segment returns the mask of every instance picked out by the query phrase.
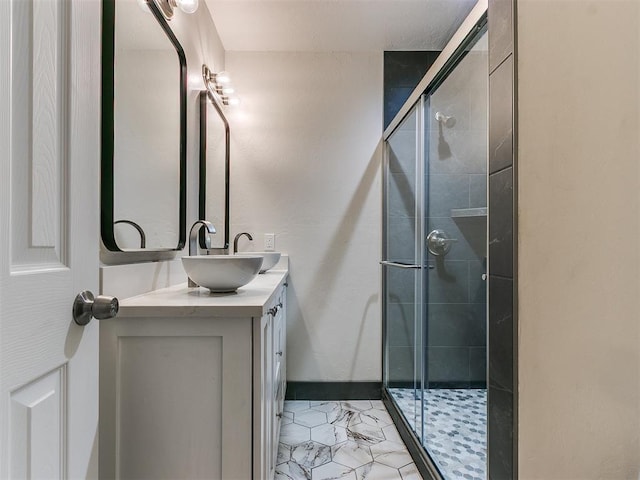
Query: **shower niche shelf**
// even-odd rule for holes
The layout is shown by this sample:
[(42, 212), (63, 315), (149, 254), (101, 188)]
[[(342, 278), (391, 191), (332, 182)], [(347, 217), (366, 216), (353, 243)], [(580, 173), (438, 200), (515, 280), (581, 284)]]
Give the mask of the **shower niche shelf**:
[(477, 207), (475, 208), (451, 209), (451, 218), (458, 218), (462, 219), (467, 218), (479, 218), (477, 217), (483, 218), (487, 216), (487, 207)]

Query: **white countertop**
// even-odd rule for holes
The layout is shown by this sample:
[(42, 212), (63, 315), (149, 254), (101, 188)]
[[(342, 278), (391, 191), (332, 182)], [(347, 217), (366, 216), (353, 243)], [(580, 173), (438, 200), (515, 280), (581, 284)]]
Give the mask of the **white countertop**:
[(252, 282), (240, 288), (234, 293), (211, 293), (208, 289), (200, 287), (194, 288), (188, 288), (186, 283), (154, 291), (125, 299), (121, 301), (118, 317), (261, 317), (266, 313), (274, 298), (277, 289), (285, 282), (288, 275), (288, 270), (271, 270), (263, 274), (259, 274)]

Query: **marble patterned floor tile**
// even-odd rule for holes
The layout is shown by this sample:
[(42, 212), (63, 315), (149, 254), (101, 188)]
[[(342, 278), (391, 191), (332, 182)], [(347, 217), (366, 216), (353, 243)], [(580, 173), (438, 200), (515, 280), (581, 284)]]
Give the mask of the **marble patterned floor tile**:
[(289, 462), (291, 459), (291, 446), (279, 442), (277, 454), (276, 465), (283, 463)]
[(406, 450), (402, 448), (404, 446), (386, 439), (385, 441), (371, 446), (371, 451), (375, 462), (384, 464), (390, 467), (399, 468), (414, 462), (412, 458)]
[(310, 402), (307, 400), (289, 400), (284, 402), (284, 411), (291, 412), (295, 412), (310, 409)]
[(311, 440), (321, 443), (325, 445), (332, 446), (338, 443), (341, 443), (348, 440), (347, 432), (345, 428), (336, 426), (327, 423), (311, 428)]
[(393, 422), (390, 415), (385, 411), (373, 408), (368, 410), (360, 412), (360, 417), (363, 423), (373, 426), (382, 428), (383, 427), (392, 424)]
[(401, 475), (402, 480), (423, 480), (415, 464), (412, 463), (410, 464), (398, 469)]
[(312, 480), (356, 480), (355, 470), (349, 467), (344, 466), (334, 462), (329, 462), (312, 470)]
[(293, 446), (310, 440), (310, 429), (306, 427), (293, 423), (286, 425), (282, 426), (280, 432), (280, 437), (279, 441), (284, 444)]
[(321, 411), (326, 413), (336, 409), (340, 409), (340, 403), (336, 401), (310, 401), (310, 408), (312, 409)]
[(338, 410), (334, 410), (328, 413), (327, 414), (328, 422), (335, 426), (348, 427), (362, 423), (359, 413), (349, 410), (340, 409)]
[(352, 400), (350, 401), (342, 401), (341, 404), (343, 409), (358, 411), (362, 411), (367, 410), (373, 408), (370, 400)]
[(355, 470), (357, 480), (398, 480), (400, 476), (399, 470), (376, 462), (373, 462), (360, 467)]
[(281, 426), (293, 423), (293, 416), (294, 416), (293, 412), (283, 411), (282, 414), (281, 422)]
[[(321, 411), (327, 414), (328, 422), (330, 423), (342, 415), (344, 415), (344, 411), (341, 406), (340, 402), (327, 402), (322, 404), (317, 405), (310, 407), (314, 410)], [(353, 412), (349, 413), (353, 415)]]
[(364, 423), (361, 423), (347, 427), (347, 435), (350, 440), (360, 443), (371, 445), (384, 441), (385, 437), (381, 429), (376, 427), (371, 426)]
[(275, 473), (275, 480), (311, 480), (311, 471), (297, 464), (296, 462), (290, 461), (276, 466)]
[(313, 441), (309, 441), (292, 447), (291, 454), (291, 459), (303, 467), (310, 469), (322, 465), (331, 461), (331, 452), (330, 447)]
[[(275, 480), (404, 480), (401, 471), (407, 476), (407, 480), (422, 480), (418, 473), (410, 469), (412, 463), (402, 466), (401, 470), (394, 466), (405, 462), (408, 453), (393, 424), (385, 425), (388, 414), (381, 401), (346, 401), (342, 402), (294, 401), (286, 401), (283, 418), (294, 422), (287, 425), (282, 425), (277, 461)], [(324, 420), (321, 424), (311, 427), (300, 425), (296, 422), (313, 424), (319, 419)], [(364, 422), (362, 418), (366, 412), (368, 423)], [(394, 455), (393, 448), (399, 449)]]
[(368, 463), (373, 462), (373, 458), (369, 446), (351, 441), (348, 441), (331, 447), (332, 460), (337, 463), (353, 468), (357, 468)]
[(383, 427), (382, 429), (381, 429), (384, 435), (386, 440), (389, 440), (394, 442), (403, 444), (402, 438), (400, 436), (394, 424)]
[(313, 427), (327, 423), (327, 414), (323, 412), (311, 409), (305, 410), (294, 413), (294, 423), (308, 427)]

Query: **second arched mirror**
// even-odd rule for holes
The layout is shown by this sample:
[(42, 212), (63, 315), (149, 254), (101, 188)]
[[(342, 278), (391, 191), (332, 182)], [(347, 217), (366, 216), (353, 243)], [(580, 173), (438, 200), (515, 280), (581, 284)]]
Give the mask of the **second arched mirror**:
[(216, 235), (211, 236), (211, 245), (204, 245), (204, 235), (200, 239), (202, 248), (223, 249), (228, 249), (230, 232), (229, 223), (229, 187), (230, 159), (229, 148), (230, 140), (229, 125), (221, 107), (212, 93), (208, 91), (201, 91), (200, 96), (200, 174), (199, 197), (199, 218), (211, 221), (219, 231)]

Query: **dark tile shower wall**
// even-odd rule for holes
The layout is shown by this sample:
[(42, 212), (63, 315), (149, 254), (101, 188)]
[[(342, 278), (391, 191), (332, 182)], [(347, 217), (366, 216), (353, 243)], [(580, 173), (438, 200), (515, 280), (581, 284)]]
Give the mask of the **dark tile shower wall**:
[[(487, 100), (488, 89), (486, 44), (486, 36), (467, 54), (430, 98), (427, 138), (428, 171), (425, 180), (428, 186), (427, 216), (426, 220), (427, 232), (437, 229), (444, 230), (450, 238), (457, 239), (446, 256), (438, 257), (428, 254), (427, 286), (427, 351), (426, 368), (429, 386), (463, 388), (473, 386), (482, 387), (486, 386), (486, 281), (482, 279), (486, 269), (486, 216), (457, 217), (455, 213), (463, 209), (479, 209), (487, 206)], [(455, 125), (448, 126), (435, 120), (436, 112), (455, 118)]]
[(515, 70), (514, 51), (515, 37), (514, 20), (515, 0), (489, 0), (488, 20), (489, 26), (489, 190), (489, 316), (488, 327), (489, 331), (488, 438), (488, 479), (493, 480), (512, 480), (518, 477), (517, 452), (517, 319), (514, 313), (517, 300), (514, 296), (517, 274), (515, 270), (517, 257), (515, 236), (516, 228), (516, 152), (514, 141)]
[(384, 128), (388, 126), (440, 53), (439, 51), (386, 51), (384, 55)]

